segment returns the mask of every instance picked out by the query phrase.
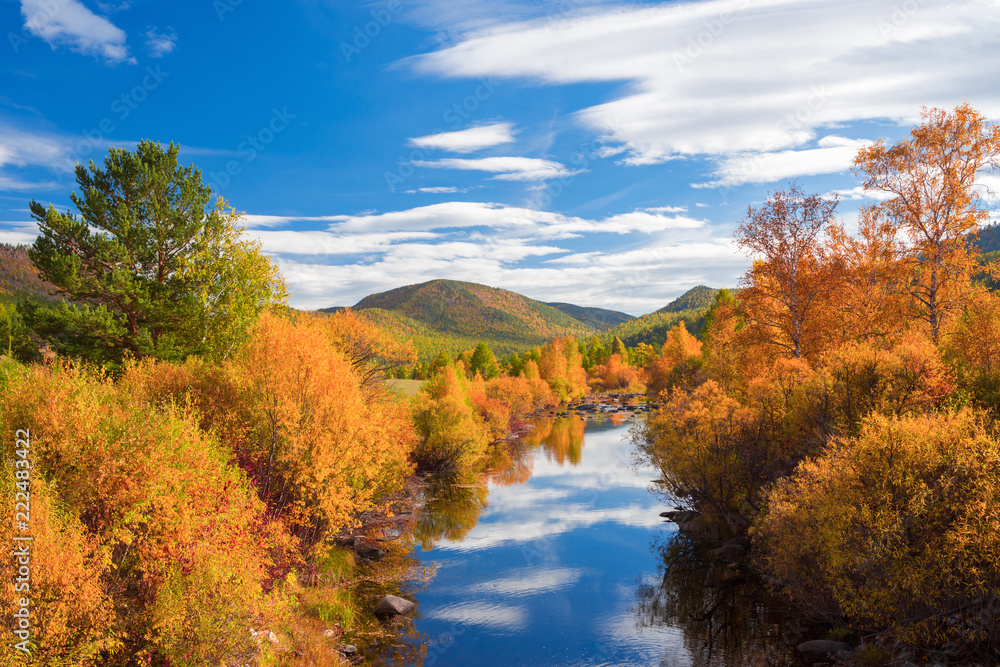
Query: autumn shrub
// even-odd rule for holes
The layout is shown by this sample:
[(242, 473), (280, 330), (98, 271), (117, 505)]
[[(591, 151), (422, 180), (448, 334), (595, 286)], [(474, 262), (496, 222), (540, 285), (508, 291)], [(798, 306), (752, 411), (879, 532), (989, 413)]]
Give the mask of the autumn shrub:
[(511, 420), (514, 415), (511, 402), (504, 396), (488, 392), (488, 383), (481, 375), (476, 374), (467, 383), (470, 399), (479, 418), (487, 429), (488, 438), (490, 442), (498, 440), (507, 435), (510, 429)]
[(978, 414), (965, 410), (956, 413), (895, 417), (873, 415), (865, 421), (857, 437), (840, 441), (820, 457), (802, 462), (793, 475), (775, 485), (767, 497), (767, 511), (758, 518), (753, 531), (765, 570), (782, 582), (783, 592), (812, 613), (829, 618), (841, 613), (859, 628), (885, 630), (894, 638), (912, 644), (944, 650), (959, 658), (986, 658), (1000, 643), (1000, 440)]
[[(5, 584), (0, 592), (0, 603), (6, 619), (0, 632), (0, 664), (52, 665), (95, 664), (102, 653), (116, 650), (122, 644), (115, 632), (113, 601), (101, 579), (104, 571), (100, 541), (84, 528), (75, 512), (65, 506), (59, 497), (58, 484), (48, 482), (34, 469), (28, 490), (30, 501), (30, 533), (15, 530), (15, 469), (5, 465), (0, 474), (3, 502), (0, 512), (0, 539), (15, 551), (26, 545), (30, 552), (26, 560), (30, 570), (27, 590), (24, 582), (15, 582), (19, 565), (17, 558), (8, 553), (0, 562), (0, 573)], [(25, 638), (14, 636), (15, 626), (11, 615), (20, 605), (15, 603), (21, 598), (30, 599), (30, 631), (32, 655), (29, 660), (13, 646)], [(13, 541), (15, 535), (32, 537), (31, 543)], [(5, 429), (4, 433), (13, 436), (13, 432)]]
[(419, 438), (412, 455), (419, 468), (426, 469), (454, 468), (459, 470), (472, 468), (485, 453), (490, 439), (488, 429), (477, 412), (469, 395), (468, 382), (455, 366), (449, 365), (442, 368), (430, 379), (425, 382), (420, 393), (415, 397), (413, 407), (413, 421)]
[(587, 395), (587, 375), (582, 365), (582, 359), (577, 342), (573, 337), (556, 338), (543, 348), (538, 363), (539, 376), (548, 383), (551, 390), (559, 400), (564, 402)]
[(596, 390), (608, 392), (628, 392), (635, 393), (644, 391), (646, 386), (642, 384), (638, 370), (623, 362), (620, 354), (611, 354), (605, 363), (590, 368), (591, 383)]
[(998, 418), (997, 409), (1000, 404), (1000, 298), (993, 292), (977, 288), (966, 302), (964, 310), (951, 322), (943, 337), (943, 347), (945, 358), (957, 371), (959, 388), (966, 393), (975, 405), (993, 412), (994, 418)]
[(633, 430), (633, 436), (640, 454), (660, 471), (665, 490), (675, 498), (682, 499), (719, 518), (736, 517), (744, 513), (744, 505), (750, 500), (751, 486), (744, 464), (743, 451), (747, 445), (743, 437), (748, 434), (748, 415), (739, 402), (729, 396), (712, 380), (690, 392), (674, 391), (660, 410)]
[[(242, 473), (228, 464), (229, 453), (199, 427), (195, 419), (173, 404), (154, 407), (106, 379), (77, 367), (33, 367), (0, 392), (0, 426), (6, 434), (17, 428), (30, 428), (34, 455), (32, 492), (38, 496), (34, 570), (40, 588), (31, 594), (39, 617), (39, 655), (59, 655), (45, 664), (64, 664), (57, 661), (77, 654), (79, 664), (129, 664), (137, 658), (165, 659), (176, 665), (227, 664), (246, 659), (253, 651), (246, 629), (272, 609), (265, 593), (271, 549), (283, 541)], [(12, 441), (5, 440), (5, 457), (12, 457)]]
[(942, 360), (936, 346), (927, 338), (911, 333), (889, 348), (885, 349), (862, 343), (848, 343), (825, 355), (823, 361), (830, 384), (830, 394), (838, 428), (847, 434), (854, 434), (864, 418), (873, 413), (898, 416), (914, 413), (926, 413), (938, 408), (955, 389), (954, 374)]
[[(518, 376), (501, 376), (489, 381), (486, 385), (486, 397), (506, 402), (509, 406), (512, 417), (523, 416), (547, 404), (544, 395), (540, 401), (531, 380)], [(545, 388), (547, 393), (547, 384)]]
[(520, 377), (528, 380), (532, 394), (534, 405), (538, 407), (555, 404), (559, 402), (559, 397), (551, 391), (549, 385), (545, 380), (541, 378), (537, 363), (533, 360), (528, 360), (524, 365), (523, 371)]
[(237, 389), (238, 430), (231, 440), (274, 515), (300, 506), (304, 512), (302, 537), (311, 544), (330, 532), (350, 524), (360, 512), (372, 508), (382, 497), (399, 488), (410, 469), (407, 458), (414, 443), (407, 402), (387, 392), (376, 393), (365, 389), (365, 376), (357, 370), (357, 364), (341, 350), (330, 324), (319, 317), (301, 316), (295, 320), (265, 313), (242, 350), (225, 366), (229, 379)]
[(633, 430), (633, 439), (641, 456), (660, 470), (664, 490), (673, 497), (681, 499), (735, 530), (747, 525), (761, 507), (763, 490), (773, 481), (789, 473), (804, 458), (821, 450), (825, 442), (824, 430), (816, 427), (823, 419), (812, 381), (817, 375), (803, 360), (783, 359), (774, 363), (770, 375), (752, 380), (742, 401), (728, 394), (712, 379), (689, 391), (675, 387), (661, 408)]
[(653, 359), (646, 369), (646, 378), (647, 392), (655, 396), (676, 386), (692, 388), (701, 381), (699, 374), (702, 364), (702, 344), (688, 332), (684, 323), (680, 321), (669, 333), (657, 357)]
[(253, 481), (273, 516), (284, 518), (303, 541), (303, 551), (344, 526), (399, 487), (410, 470), (408, 459), (414, 440), (408, 401), (382, 389), (384, 367), (405, 352), (361, 319), (351, 316), (328, 318), (302, 315), (294, 319), (266, 313), (252, 330), (248, 343), (230, 360), (220, 366), (190, 359), (181, 365), (144, 363), (133, 366), (121, 381), (133, 391), (157, 402), (172, 400), (191, 404), (203, 428), (215, 431)]

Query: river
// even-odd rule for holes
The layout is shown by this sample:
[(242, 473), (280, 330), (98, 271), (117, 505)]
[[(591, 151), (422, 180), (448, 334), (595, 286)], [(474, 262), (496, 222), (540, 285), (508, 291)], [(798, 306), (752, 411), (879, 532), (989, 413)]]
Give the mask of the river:
[[(426, 508), (415, 528), (416, 545), (411, 555), (428, 573), (426, 586), (412, 592), (420, 605), (409, 634), (424, 665), (513, 665), (552, 666), (654, 665), (688, 667), (796, 664), (781, 639), (795, 633), (788, 620), (775, 615), (762, 600), (759, 586), (733, 568), (705, 556), (703, 548), (677, 533), (676, 526), (661, 519), (658, 513), (671, 507), (649, 489), (656, 471), (635, 465), (628, 433), (632, 420), (572, 417), (536, 419), (533, 431), (513, 454), (478, 483), (428, 487)], [(412, 663), (398, 659), (386, 664)]]

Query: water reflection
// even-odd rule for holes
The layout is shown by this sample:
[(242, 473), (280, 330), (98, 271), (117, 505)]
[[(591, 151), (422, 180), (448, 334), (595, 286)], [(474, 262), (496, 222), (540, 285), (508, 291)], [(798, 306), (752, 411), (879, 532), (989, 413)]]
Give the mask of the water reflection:
[(432, 549), (440, 540), (460, 541), (475, 527), (483, 510), (489, 506), (489, 491), (486, 478), (476, 473), (467, 473), (455, 475), (429, 477), (424, 491), (425, 503), (424, 510), (420, 513), (413, 527), (413, 539), (426, 551)]
[(581, 461), (584, 441), (585, 420), (578, 418), (561, 418), (557, 419), (542, 418), (531, 421), (533, 428), (526, 436), (525, 440), (529, 445), (542, 447), (548, 456), (550, 461), (554, 461), (561, 465), (567, 462), (577, 466)]
[[(417, 562), (437, 572), (426, 588), (408, 582), (401, 589), (419, 602), (418, 615), (411, 621), (399, 620), (403, 644), (374, 642), (371, 663), (388, 665), (578, 665), (586, 667), (659, 664), (668, 667), (791, 667), (797, 664), (782, 641), (785, 621), (765, 609), (760, 589), (739, 572), (714, 559), (658, 517), (663, 504), (649, 493), (649, 484), (658, 471), (635, 467), (625, 425), (612, 418), (584, 419), (540, 419), (526, 439), (497, 449), (483, 474), (426, 479), (423, 511), (398, 528), (399, 546), (416, 545), (398, 564), (415, 572)], [(655, 540), (654, 558), (648, 551), (651, 538)]]
[[(654, 552), (659, 554), (661, 575), (656, 583), (639, 585), (636, 624), (642, 628), (672, 626), (681, 629), (689, 658), (684, 664), (693, 667), (790, 667), (802, 664), (787, 643), (796, 642), (789, 618), (767, 604), (766, 593), (756, 578), (742, 573), (707, 553), (708, 547), (681, 534), (671, 533), (654, 541)], [(666, 662), (671, 665), (682, 663)]]

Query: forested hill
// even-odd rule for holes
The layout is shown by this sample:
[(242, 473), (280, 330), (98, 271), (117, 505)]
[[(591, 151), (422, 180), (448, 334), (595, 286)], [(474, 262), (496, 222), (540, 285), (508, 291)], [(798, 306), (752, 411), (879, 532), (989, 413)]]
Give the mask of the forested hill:
[(599, 330), (605, 330), (635, 319), (634, 316), (617, 311), (599, 308), (579, 306), (572, 304), (557, 302), (549, 302), (545, 304), (563, 312), (578, 320)]
[(685, 293), (664, 307), (655, 312), (658, 313), (679, 313), (690, 310), (703, 311), (707, 310), (712, 304), (719, 289), (712, 288), (702, 285), (698, 285)]
[(22, 298), (32, 298), (42, 301), (59, 300), (51, 294), (56, 291), (55, 287), (40, 278), (27, 253), (27, 246), (16, 246), (8, 244), (0, 244), (0, 302), (15, 302)]
[(516, 293), (473, 283), (448, 280), (436, 280), (367, 296), (354, 306), (353, 310), (406, 338), (412, 338), (422, 359), (442, 351), (457, 353), (474, 347), (478, 341), (485, 341), (498, 354), (521, 351), (560, 336), (572, 335), (578, 338), (586, 338), (597, 333), (598, 329), (546, 304)]
[(976, 244), (983, 253), (990, 253), (1000, 251), (1000, 224), (991, 224), (980, 229), (976, 240)]
[(699, 337), (704, 325), (704, 314), (712, 304), (719, 289), (700, 285), (691, 289), (664, 307), (652, 313), (630, 320), (604, 332), (601, 336), (607, 345), (615, 337), (620, 338), (627, 346), (632, 347), (645, 343), (658, 348), (665, 342), (669, 331), (683, 320), (688, 331)]

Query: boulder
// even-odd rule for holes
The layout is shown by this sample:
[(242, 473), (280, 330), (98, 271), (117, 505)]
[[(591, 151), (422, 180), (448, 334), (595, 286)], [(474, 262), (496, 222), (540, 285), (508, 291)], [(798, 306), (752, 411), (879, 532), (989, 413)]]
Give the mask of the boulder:
[(797, 649), (807, 660), (832, 662), (834, 658), (839, 651), (849, 651), (853, 648), (847, 643), (833, 640), (812, 640), (798, 644)]
[(373, 547), (366, 547), (361, 549), (357, 553), (361, 558), (370, 561), (378, 561), (385, 557), (387, 552), (381, 549)]
[(415, 603), (393, 595), (385, 595), (377, 604), (374, 610), (375, 614), (388, 616), (395, 615), (405, 615), (417, 608)]

